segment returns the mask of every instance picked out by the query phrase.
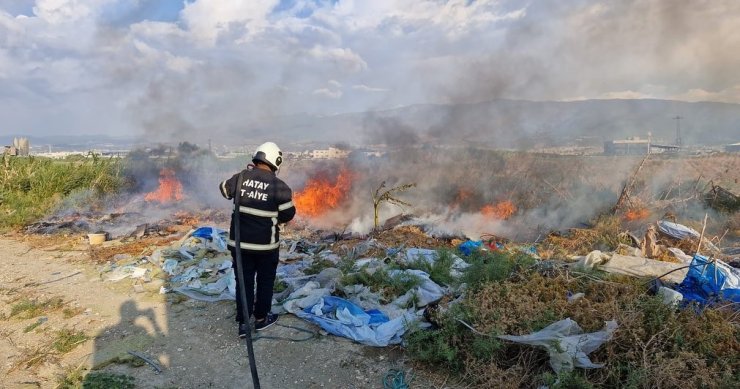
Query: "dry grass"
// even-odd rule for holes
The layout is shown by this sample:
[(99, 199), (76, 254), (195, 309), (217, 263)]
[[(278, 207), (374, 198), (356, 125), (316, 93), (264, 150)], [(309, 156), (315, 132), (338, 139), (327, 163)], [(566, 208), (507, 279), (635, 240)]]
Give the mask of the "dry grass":
[[(561, 382), (573, 383), (562, 387), (612, 387), (661, 388), (684, 387), (723, 387), (737, 378), (740, 371), (740, 323), (736, 313), (730, 308), (704, 308), (690, 307), (680, 310), (664, 305), (660, 299), (647, 294), (646, 287), (638, 280), (622, 277), (599, 278), (592, 274), (574, 274), (561, 271), (546, 276), (538, 273), (517, 274), (502, 282), (491, 282), (471, 293), (462, 304), (450, 310), (441, 329), (435, 332), (417, 331), (409, 336), (409, 352), (418, 358), (436, 364), (441, 364), (458, 372), (474, 387), (534, 387), (547, 382), (551, 374), (547, 354), (541, 349), (500, 341), (493, 336), (500, 334), (522, 335), (533, 332), (564, 318), (572, 318), (587, 332), (602, 330), (606, 320), (616, 320), (619, 326), (613, 339), (591, 354), (592, 361), (606, 363), (603, 369), (578, 370), (560, 377)], [(492, 337), (478, 335), (456, 322), (458, 318), (467, 321), (479, 331)], [(568, 295), (583, 292), (586, 296), (569, 304)]]
[(543, 253), (547, 253), (547, 258), (563, 258), (569, 255), (585, 255), (594, 250), (610, 251), (616, 249), (620, 244), (631, 244), (628, 238), (621, 235), (622, 230), (620, 218), (616, 216), (600, 216), (595, 219), (592, 228), (582, 229), (572, 228), (567, 235), (551, 234), (540, 244)]

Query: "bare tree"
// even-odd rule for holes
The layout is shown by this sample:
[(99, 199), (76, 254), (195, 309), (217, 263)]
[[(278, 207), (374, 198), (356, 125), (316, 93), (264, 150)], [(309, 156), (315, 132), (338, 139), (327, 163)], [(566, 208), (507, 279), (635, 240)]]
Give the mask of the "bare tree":
[(395, 194), (405, 191), (416, 186), (415, 183), (399, 185), (384, 191), (382, 190), (386, 187), (386, 183), (384, 180), (375, 191), (372, 197), (373, 198), (374, 212), (374, 229), (377, 230), (379, 226), (379, 207), (381, 203), (386, 202), (396, 205), (400, 207), (405, 206), (411, 206), (411, 204), (394, 197)]

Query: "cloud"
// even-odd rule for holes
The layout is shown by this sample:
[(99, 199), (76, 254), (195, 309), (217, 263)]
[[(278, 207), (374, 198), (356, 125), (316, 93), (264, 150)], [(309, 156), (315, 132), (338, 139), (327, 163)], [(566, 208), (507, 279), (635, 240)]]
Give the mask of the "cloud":
[(359, 91), (374, 93), (381, 92), (387, 92), (391, 90), (384, 88), (371, 87), (363, 84), (362, 84), (352, 85), (352, 89)]
[(315, 58), (320, 60), (329, 62), (336, 65), (337, 69), (347, 72), (358, 72), (367, 69), (367, 63), (357, 54), (350, 49), (342, 48), (330, 48), (319, 46), (315, 46), (309, 50), (309, 54)]
[(327, 83), (327, 87), (314, 90), (311, 94), (331, 99), (338, 99), (343, 96), (342, 85), (341, 83), (335, 80), (329, 80)]
[(331, 90), (327, 88), (322, 88), (313, 91), (312, 94), (332, 99), (336, 99), (341, 98), (343, 94), (341, 90)]
[[(119, 117), (128, 122), (116, 126), (130, 132), (156, 132), (156, 126), (177, 122), (184, 128), (208, 128), (225, 137), (252, 120), (300, 112), (319, 114), (380, 110), (419, 103), (466, 103), (503, 98), (537, 100), (569, 100), (599, 98), (662, 98), (692, 101), (711, 100), (740, 103), (740, 60), (739, 1), (685, 2), (676, 7), (675, 1), (546, 0), (526, 3), (516, 0), (377, 1), (339, 0), (329, 2), (260, 0), (238, 2), (218, 0), (158, 1), (149, 0), (0, 0), (0, 108), (0, 112), (8, 125), (44, 132)], [(36, 117), (49, 105), (59, 105), (94, 100), (97, 110), (74, 109), (59, 113), (45, 126), (30, 125), (28, 117)], [(99, 131), (98, 126), (76, 129), (80, 132)]]

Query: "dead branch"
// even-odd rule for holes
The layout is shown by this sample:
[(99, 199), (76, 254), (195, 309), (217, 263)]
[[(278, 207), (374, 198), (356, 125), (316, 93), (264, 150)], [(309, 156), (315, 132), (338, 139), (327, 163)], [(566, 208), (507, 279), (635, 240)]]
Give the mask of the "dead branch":
[(623, 204), (629, 197), (632, 189), (636, 181), (637, 176), (650, 155), (651, 154), (646, 154), (631, 177), (629, 181), (625, 184), (617, 201), (613, 209), (613, 214), (615, 214), (621, 209)]
[(394, 197), (394, 194), (406, 191), (416, 186), (415, 183), (400, 185), (389, 189), (381, 193), (386, 184), (384, 180), (372, 195), (374, 210), (374, 227), (377, 231), (379, 222), (379, 207), (382, 202), (387, 202), (400, 207), (405, 206), (411, 206), (411, 204)]

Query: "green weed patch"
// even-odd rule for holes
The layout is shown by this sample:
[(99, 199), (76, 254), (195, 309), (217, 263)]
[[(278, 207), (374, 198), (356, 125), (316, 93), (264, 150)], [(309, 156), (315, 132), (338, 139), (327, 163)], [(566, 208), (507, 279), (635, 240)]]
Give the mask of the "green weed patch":
[(7, 318), (28, 319), (34, 318), (43, 314), (44, 313), (60, 309), (65, 304), (61, 298), (52, 298), (45, 301), (39, 301), (35, 299), (24, 298), (11, 306), (11, 310)]
[(56, 333), (56, 337), (52, 343), (52, 347), (57, 351), (63, 354), (71, 351), (80, 344), (90, 338), (81, 331), (75, 331), (67, 329), (63, 329)]

